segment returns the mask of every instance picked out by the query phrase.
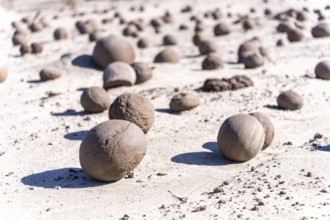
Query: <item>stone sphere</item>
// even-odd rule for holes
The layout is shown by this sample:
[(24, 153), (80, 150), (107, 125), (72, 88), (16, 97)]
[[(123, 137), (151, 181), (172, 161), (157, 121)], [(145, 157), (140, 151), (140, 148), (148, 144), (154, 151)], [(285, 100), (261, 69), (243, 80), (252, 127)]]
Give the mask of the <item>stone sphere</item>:
[(6, 63), (2, 60), (0, 62), (0, 83), (4, 82), (7, 78), (8, 74), (8, 68)]
[(290, 90), (280, 94), (277, 98), (278, 107), (285, 110), (297, 110), (302, 108), (304, 103), (303, 99), (300, 95), (295, 92), (291, 90)]
[(326, 80), (330, 80), (330, 60), (325, 60), (327, 61), (323, 61), (317, 64), (315, 68), (315, 71), (314, 71), (317, 78), (323, 79)]
[(287, 31), (287, 37), (290, 42), (295, 42), (302, 41), (304, 37), (304, 34), (302, 30), (298, 28), (291, 28), (291, 29)]
[(137, 62), (138, 63), (133, 63), (132, 66), (135, 71), (136, 75), (136, 84), (144, 83), (145, 82), (151, 79), (153, 75), (152, 70), (148, 64), (147, 63)]
[(224, 62), (219, 55), (215, 54), (210, 54), (203, 60), (202, 65), (202, 69), (205, 70), (213, 70), (217, 69), (225, 67), (224, 66)]
[(228, 24), (226, 23), (220, 23), (215, 26), (213, 32), (214, 30), (214, 35), (217, 36), (221, 36), (226, 35), (230, 33), (230, 28)]
[(205, 38), (205, 37), (202, 32), (197, 32), (193, 37), (192, 42), (193, 40), (194, 45), (197, 46), (206, 39)]
[(103, 87), (106, 89), (122, 86), (131, 86), (135, 84), (136, 82), (136, 74), (133, 68), (128, 64), (124, 62), (115, 62), (110, 64), (104, 69), (103, 80)]
[(165, 35), (163, 39), (163, 44), (167, 46), (176, 45), (178, 42), (177, 38), (175, 36), (171, 35)]
[(190, 110), (200, 105), (199, 96), (193, 93), (179, 93), (181, 94), (174, 95), (171, 100), (169, 106), (172, 111), (179, 112), (183, 111)]
[(42, 81), (53, 80), (59, 78), (62, 74), (60, 70), (54, 67), (47, 67), (43, 69), (42, 69), (39, 74), (40, 76), (40, 80)]
[(265, 134), (264, 129), (261, 124), (257, 119), (252, 116), (244, 114), (238, 114), (240, 115), (235, 115), (228, 118), (224, 121), (220, 128), (217, 139), (218, 147), (220, 151), (226, 159), (234, 161), (243, 162), (247, 161), (255, 157), (261, 150), (264, 144), (265, 138)]
[(211, 53), (217, 52), (218, 48), (217, 44), (213, 41), (205, 40), (206, 41), (202, 41), (198, 46), (200, 54), (205, 55)]
[(313, 27), (311, 32), (313, 37), (315, 38), (328, 37), (330, 36), (330, 23), (321, 23), (319, 24), (314, 27)]
[(265, 139), (264, 144), (262, 150), (264, 150), (268, 147), (269, 147), (273, 140), (275, 135), (275, 129), (273, 124), (269, 118), (265, 115), (259, 112), (254, 112), (249, 114), (250, 115), (254, 117), (260, 122), (264, 129), (265, 135)]
[(109, 109), (109, 119), (120, 119), (129, 121), (134, 123), (138, 125), (142, 129), (145, 134), (150, 130), (155, 119), (154, 107), (150, 100), (146, 98), (142, 95), (137, 93), (126, 93), (117, 97), (111, 105)]
[(140, 48), (144, 49), (145, 48), (151, 47), (153, 44), (151, 40), (149, 38), (143, 37), (144, 38), (140, 38), (137, 43), (137, 47)]
[(63, 40), (68, 38), (68, 31), (66, 29), (62, 28), (57, 28), (54, 32), (54, 34), (53, 35), (55, 40)]
[(261, 54), (257, 52), (258, 53), (253, 53), (244, 57), (243, 62), (246, 69), (251, 69), (259, 67), (265, 64), (265, 59)]
[(31, 49), (33, 54), (37, 54), (42, 53), (43, 49), (43, 44), (41, 43), (32, 43), (31, 45)]
[(167, 48), (165, 49), (159, 53), (158, 53), (154, 59), (154, 62), (157, 63), (179, 63), (180, 61), (180, 56), (177, 51), (171, 48)]
[(133, 123), (123, 120), (110, 120), (97, 125), (90, 130), (82, 141), (79, 150), (79, 158), (82, 169), (89, 177), (101, 181), (107, 181), (109, 182), (121, 179), (134, 170), (140, 163), (146, 153), (147, 145), (146, 136), (140, 128)]
[(22, 45), (26, 45), (28, 44), (28, 40), (26, 35), (18, 34), (14, 35), (12, 38), (12, 42), (14, 46)]
[(80, 102), (85, 111), (92, 113), (99, 113), (104, 111), (108, 109), (110, 105), (110, 99), (107, 92), (102, 88), (98, 87), (91, 87), (83, 91), (80, 100)]
[(135, 59), (135, 51), (132, 45), (124, 38), (119, 36), (111, 35), (110, 36), (103, 38), (96, 43), (92, 56), (93, 61), (98, 65), (103, 68), (104, 68), (109, 64), (119, 61), (128, 63), (129, 64), (133, 63)]

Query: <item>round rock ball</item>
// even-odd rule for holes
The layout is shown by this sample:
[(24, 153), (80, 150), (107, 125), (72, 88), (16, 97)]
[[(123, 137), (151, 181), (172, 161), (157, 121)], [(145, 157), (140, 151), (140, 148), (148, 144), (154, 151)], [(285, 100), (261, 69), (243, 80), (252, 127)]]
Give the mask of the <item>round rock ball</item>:
[(205, 55), (211, 53), (217, 52), (218, 48), (216, 43), (212, 41), (206, 40), (204, 41), (202, 41), (198, 46), (200, 54)]
[(142, 49), (150, 47), (153, 45), (152, 41), (148, 38), (144, 37), (142, 38), (140, 38), (137, 43), (137, 47)]
[(18, 34), (14, 35), (12, 38), (12, 42), (14, 46), (21, 45), (25, 45), (23, 44), (27, 45), (28, 44), (28, 40), (26, 35)]
[(31, 46), (32, 52), (33, 54), (37, 54), (42, 53), (43, 49), (43, 47), (42, 43), (32, 43)]
[(278, 107), (285, 110), (297, 110), (302, 108), (304, 103), (303, 99), (300, 95), (295, 92), (291, 90), (290, 90), (280, 94), (277, 98)]
[(180, 56), (177, 51), (171, 48), (165, 48), (164, 50), (157, 54), (155, 58), (154, 57), (154, 62), (157, 63), (179, 63), (180, 59)]
[(313, 28), (312, 29), (311, 33), (314, 38), (329, 37), (330, 35), (330, 23), (321, 23), (319, 24)]
[(82, 141), (79, 150), (79, 158), (82, 169), (89, 177), (101, 181), (108, 181), (108, 182), (120, 180), (135, 169), (140, 163), (146, 153), (147, 144), (146, 140), (146, 136), (140, 128), (133, 123), (123, 120), (110, 120), (97, 125), (90, 130)]
[(62, 28), (57, 28), (54, 32), (54, 34), (53, 35), (55, 40), (63, 40), (68, 38), (68, 33), (66, 29)]
[(42, 81), (53, 80), (59, 78), (62, 74), (60, 70), (54, 67), (47, 67), (43, 69), (42, 69), (39, 74), (40, 76), (40, 80)]
[(94, 62), (101, 67), (104, 68), (109, 64), (119, 61), (128, 63), (129, 64), (133, 63), (135, 59), (135, 51), (132, 45), (124, 38), (119, 36), (111, 35), (110, 36), (103, 38), (96, 43), (92, 56)]
[(230, 28), (228, 24), (226, 23), (221, 23), (217, 24), (214, 28), (214, 34), (215, 36), (219, 36), (226, 35), (230, 33)]
[(323, 61), (317, 64), (315, 68), (315, 73), (316, 77), (322, 79), (326, 80), (330, 80), (330, 60), (325, 60), (327, 61)]
[(8, 70), (7, 65), (5, 62), (1, 61), (0, 62), (0, 83), (4, 82), (7, 78), (8, 74)]
[(80, 100), (80, 102), (85, 111), (92, 113), (99, 113), (104, 111), (108, 109), (110, 105), (110, 101), (109, 97), (107, 93), (103, 88), (97, 87), (91, 87), (83, 91)]
[(131, 86), (135, 84), (136, 82), (136, 74), (133, 68), (128, 64), (124, 62), (115, 62), (110, 64), (104, 69), (103, 80), (103, 87), (106, 89), (122, 86)]
[(201, 104), (200, 103), (199, 96), (193, 93), (181, 93), (172, 97), (169, 106), (172, 111), (179, 112), (183, 111), (190, 110), (196, 107)]
[(217, 69), (225, 67), (224, 66), (224, 62), (219, 55), (215, 54), (210, 54), (203, 60), (202, 65), (202, 69), (205, 70), (213, 70)]
[(154, 107), (150, 100), (146, 98), (142, 95), (137, 93), (126, 93), (117, 97), (111, 105), (109, 109), (109, 119), (120, 119), (129, 121), (134, 123), (142, 129), (145, 134), (150, 130), (155, 119)]
[(257, 52), (258, 53), (254, 53), (247, 55), (248, 56), (244, 57), (243, 62), (246, 69), (250, 69), (259, 67), (265, 64), (265, 59), (261, 54)]
[(221, 152), (225, 158), (233, 161), (244, 162), (249, 160), (255, 157), (261, 150), (264, 144), (265, 138), (265, 134), (264, 129), (261, 124), (257, 119), (252, 116), (244, 114), (239, 114), (230, 117), (224, 121), (220, 128), (217, 139), (218, 147)]
[(264, 129), (265, 135), (265, 139), (264, 144), (262, 150), (265, 150), (272, 142), (274, 138), (275, 134), (275, 129), (273, 124), (269, 118), (265, 115), (259, 112), (255, 112), (248, 114), (256, 118), (261, 124)]
[(176, 37), (172, 35), (165, 35), (163, 39), (163, 44), (167, 46), (174, 45), (176, 45), (178, 42)]
[(136, 84), (140, 84), (145, 82), (151, 79), (153, 75), (152, 70), (148, 64), (147, 63), (137, 62), (138, 63), (133, 63), (132, 66), (135, 71), (136, 75)]
[(287, 31), (287, 37), (290, 42), (297, 42), (303, 40), (304, 36), (304, 34), (302, 30), (298, 28), (291, 28), (291, 29)]

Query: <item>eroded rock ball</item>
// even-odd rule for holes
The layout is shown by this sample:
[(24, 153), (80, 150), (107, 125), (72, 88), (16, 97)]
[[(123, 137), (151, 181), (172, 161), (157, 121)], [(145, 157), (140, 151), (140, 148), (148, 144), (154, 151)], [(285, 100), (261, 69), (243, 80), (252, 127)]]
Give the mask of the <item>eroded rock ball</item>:
[(120, 180), (136, 168), (142, 160), (146, 152), (147, 146), (146, 137), (142, 130), (136, 124), (123, 120), (111, 120), (99, 124), (90, 130), (84, 138), (80, 146), (79, 153), (79, 158), (81, 166), (84, 172), (90, 177), (100, 181), (108, 181), (108, 182)]

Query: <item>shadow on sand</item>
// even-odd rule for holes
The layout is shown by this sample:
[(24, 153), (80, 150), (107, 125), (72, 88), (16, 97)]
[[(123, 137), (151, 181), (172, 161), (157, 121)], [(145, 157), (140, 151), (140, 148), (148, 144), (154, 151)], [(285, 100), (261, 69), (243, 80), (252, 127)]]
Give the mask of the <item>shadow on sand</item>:
[(99, 186), (104, 185), (110, 183), (104, 182), (100, 182), (92, 179), (87, 176), (81, 169), (77, 168), (61, 168), (63, 169), (58, 169), (46, 171), (30, 175), (23, 178), (21, 180), (22, 183), (29, 186), (39, 187), (51, 189), (54, 189), (58, 187), (65, 188), (83, 188)]
[(77, 66), (83, 68), (85, 68), (97, 70), (101, 71), (102, 69), (94, 63), (91, 56), (84, 54), (86, 55), (81, 55), (77, 57), (73, 60), (72, 61), (72, 65)]
[(217, 146), (217, 142), (208, 142), (201, 146), (205, 149), (210, 150), (210, 152), (204, 152), (206, 151), (200, 152), (193, 152), (180, 154), (175, 156), (171, 158), (171, 161), (177, 163), (181, 163), (189, 165), (194, 165), (215, 166), (223, 166), (233, 164), (234, 162), (229, 161), (224, 158), (222, 154), (220, 154)]
[(65, 135), (64, 136), (65, 139), (76, 141), (80, 141), (83, 140), (83, 139), (87, 133), (88, 132), (87, 130), (83, 130), (83, 131), (72, 132)]

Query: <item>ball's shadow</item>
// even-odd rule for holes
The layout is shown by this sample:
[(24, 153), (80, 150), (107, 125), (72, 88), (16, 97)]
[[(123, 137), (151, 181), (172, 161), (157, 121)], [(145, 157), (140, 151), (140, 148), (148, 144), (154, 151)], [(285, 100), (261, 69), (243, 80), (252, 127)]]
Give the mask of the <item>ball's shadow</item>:
[(89, 131), (85, 130), (81, 130), (83, 131), (72, 132), (65, 135), (64, 134), (64, 138), (69, 140), (78, 141), (83, 140), (83, 139), (87, 133)]
[(330, 145), (325, 145), (327, 146), (322, 146), (314, 148), (315, 149), (319, 151), (330, 152)]
[(234, 162), (229, 161), (225, 159), (221, 153), (219, 151), (217, 146), (217, 142), (207, 142), (201, 146), (205, 149), (210, 150), (210, 152), (204, 152), (206, 151), (198, 152), (193, 152), (180, 154), (175, 156), (171, 158), (171, 161), (177, 163), (191, 165), (215, 166), (223, 166), (233, 164)]
[(93, 62), (92, 57), (92, 56), (84, 54), (77, 57), (73, 60), (72, 61), (72, 65), (77, 66), (83, 68), (85, 68), (97, 70), (101, 71), (102, 69)]
[(110, 183), (105, 182), (100, 182), (92, 179), (87, 176), (81, 169), (77, 168), (64, 168), (60, 169), (51, 170), (30, 175), (25, 177), (21, 179), (21, 182), (26, 185), (45, 188), (54, 189), (58, 187), (65, 188), (80, 188), (93, 187), (108, 184)]

